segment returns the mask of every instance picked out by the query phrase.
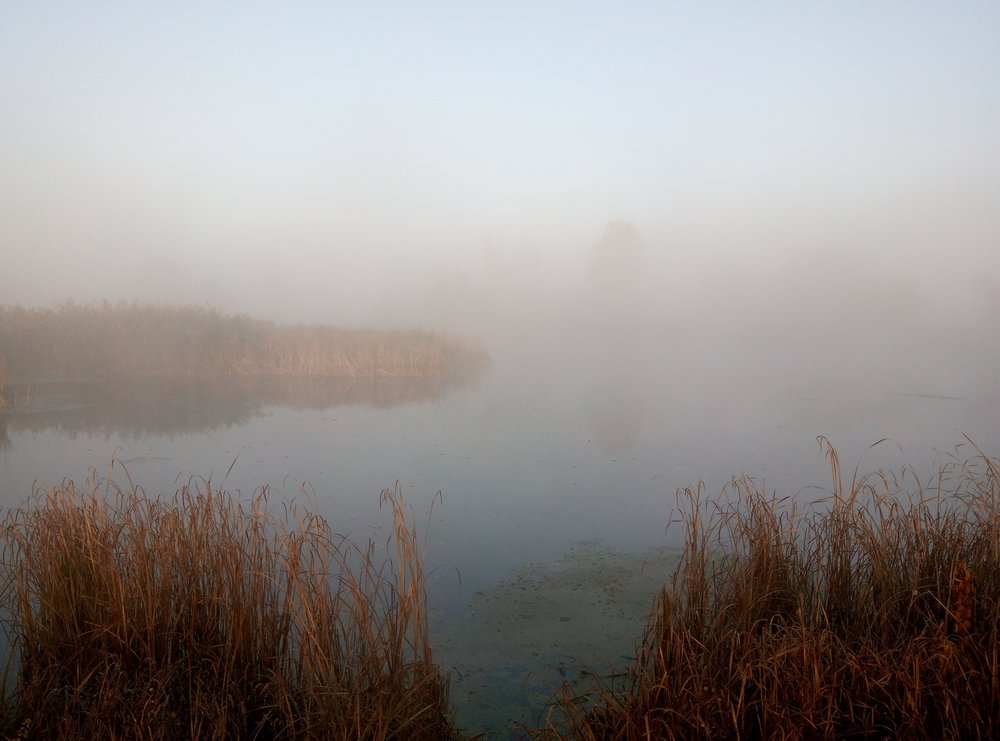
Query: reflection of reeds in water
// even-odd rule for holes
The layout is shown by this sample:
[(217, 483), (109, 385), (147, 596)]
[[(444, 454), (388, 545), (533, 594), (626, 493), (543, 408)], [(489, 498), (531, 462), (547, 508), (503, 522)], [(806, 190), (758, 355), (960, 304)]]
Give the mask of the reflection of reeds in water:
[(381, 495), (393, 518), (394, 567), (377, 564), (373, 544), (357, 545), (333, 533), (321, 517), (294, 508), (279, 518), (270, 511), (266, 489), (245, 503), (209, 484), (185, 487), (171, 499), (148, 499), (138, 487), (91, 480), (83, 491), (68, 482), (44, 495), (37, 508), (20, 509), (7, 517), (3, 534), (7, 575), (0, 605), (17, 642), (19, 669), (2, 730), (35, 738), (372, 738), (448, 738), (452, 733), (446, 680), (434, 665), (428, 641), (421, 546), (397, 488)]
[(6, 358), (8, 375), (20, 379), (124, 376), (139, 377), (188, 377), (280, 375), (327, 377), (435, 376), (459, 374), (483, 366), (489, 357), (477, 343), (418, 330), (363, 330), (328, 327), (284, 327), (242, 316), (226, 316), (208, 308), (157, 306), (136, 303), (111, 305), (107, 304), (65, 304), (55, 309), (26, 309), (18, 307), (0, 307), (0, 357)]
[(475, 382), (477, 376), (469, 374), (455, 377), (355, 378), (236, 377), (142, 379), (124, 379), (109, 383), (77, 383), (45, 384), (34, 387), (35, 404), (29, 408), (16, 402), (25, 392), (14, 386), (8, 408), (11, 431), (55, 429), (70, 435), (94, 432), (127, 436), (153, 434), (188, 434), (241, 424), (261, 413), (264, 406), (287, 406), (298, 409), (322, 410), (345, 405), (383, 408), (435, 400)]
[(620, 692), (605, 690), (590, 704), (568, 696), (560, 709), (566, 722), (546, 735), (573, 738), (993, 738), (1000, 732), (1000, 501), (1000, 467), (983, 455), (946, 465), (930, 487), (909, 486), (880, 470), (844, 485), (835, 451), (826, 445), (834, 476), (833, 497), (808, 514), (800, 514), (746, 478), (735, 481), (736, 500), (705, 515), (700, 489), (683, 491), (687, 537), (683, 562), (658, 601), (628, 687)]

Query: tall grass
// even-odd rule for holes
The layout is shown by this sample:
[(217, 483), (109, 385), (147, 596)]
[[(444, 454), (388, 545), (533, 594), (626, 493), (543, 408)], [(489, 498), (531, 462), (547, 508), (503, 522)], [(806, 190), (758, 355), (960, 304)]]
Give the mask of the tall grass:
[(910, 470), (897, 477), (878, 471), (844, 480), (836, 451), (822, 438), (833, 476), (832, 495), (803, 513), (746, 478), (734, 481), (735, 499), (707, 509), (699, 487), (681, 492), (686, 539), (683, 563), (659, 598), (626, 690), (605, 692), (595, 701), (565, 696), (561, 705), (562, 726), (554, 719), (543, 736), (590, 739), (801, 738), (996, 738), (1000, 727), (1000, 466), (982, 454), (950, 460), (933, 480), (922, 484)]
[(183, 487), (173, 498), (148, 498), (140, 488), (92, 478), (82, 490), (69, 481), (47, 492), (37, 505), (13, 511), (2, 525), (6, 574), (2, 603), (4, 624), (15, 641), (17, 671), (5, 720), (7, 732), (33, 738), (198, 739), (448, 739), (453, 733), (448, 706), (448, 683), (433, 662), (428, 638), (421, 545), (398, 488), (381, 493), (393, 519), (394, 561), (376, 562), (374, 544), (357, 545), (335, 533), (320, 516), (291, 507), (278, 516), (270, 507), (266, 488), (246, 503), (207, 482)]
[(189, 306), (165, 306), (136, 303), (105, 304), (63, 304), (53, 309), (0, 307), (0, 358), (6, 358), (8, 376), (22, 381), (44, 379), (78, 379), (92, 376), (157, 377), (189, 377), (283, 375), (326, 377), (440, 376), (458, 374), (483, 367), (489, 357), (478, 343), (419, 330), (367, 330), (320, 326), (282, 326), (244, 316), (228, 316), (209, 308)]

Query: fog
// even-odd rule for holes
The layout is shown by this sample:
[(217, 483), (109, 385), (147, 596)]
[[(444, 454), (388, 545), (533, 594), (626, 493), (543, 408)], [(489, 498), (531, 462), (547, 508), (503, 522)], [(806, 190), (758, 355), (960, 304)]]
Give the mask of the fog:
[[(378, 326), (412, 325), (478, 336), (494, 347), (556, 351), (630, 337), (627, 349), (698, 347), (721, 364), (755, 348), (763, 361), (812, 373), (839, 357), (841, 371), (896, 370), (918, 360), (950, 372), (961, 354), (967, 376), (995, 360), (1000, 222), (1000, 11), (993, 2), (798, 7), (780, 3), (666, 9), (657, 4), (514, 3), (487, 9), (447, 3), (395, 7), (237, 4), (136, 7), (126, 3), (11, 2), (0, 9), (0, 302), (32, 305), (108, 299), (207, 304), (276, 321)], [(604, 234), (617, 224), (632, 236), (623, 266)]]
[[(804, 508), (829, 495), (829, 470), (816, 436), (831, 439), (846, 468), (909, 472), (900, 479), (929, 481), (948, 451), (973, 439), (989, 456), (1000, 453), (1000, 42), (1000, 2), (978, 2), (502, 2), (170, 2), (6, 0), (0, 3), (0, 305), (51, 306), (67, 300), (195, 304), (281, 323), (420, 328), (481, 339), (494, 361), (463, 378), (383, 379), (374, 350), (355, 378), (98, 378), (14, 379), (10, 361), (0, 424), (0, 504), (9, 509), (44, 487), (108, 470), (157, 494), (205, 478), (240, 493), (276, 486), (274, 503), (301, 496), (339, 532), (389, 543), (378, 491), (403, 489), (426, 539), (427, 604), (436, 655), (448, 671), (459, 724), (471, 733), (542, 722), (546, 693), (584, 667), (595, 677), (618, 677), (631, 637), (639, 638), (682, 532), (671, 514), (675, 491), (703, 486), (706, 504), (742, 473)], [(204, 360), (186, 343), (169, 357)], [(526, 580), (542, 602), (522, 602)]]

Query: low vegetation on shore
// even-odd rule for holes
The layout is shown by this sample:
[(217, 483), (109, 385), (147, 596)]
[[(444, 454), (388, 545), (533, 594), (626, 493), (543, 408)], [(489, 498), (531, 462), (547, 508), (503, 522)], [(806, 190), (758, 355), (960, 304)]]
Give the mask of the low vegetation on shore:
[[(382, 565), (372, 544), (358, 546), (337, 535), (318, 516), (294, 509), (279, 518), (270, 513), (266, 489), (247, 503), (207, 484), (182, 488), (173, 499), (148, 499), (138, 487), (92, 481), (81, 491), (68, 482), (8, 516), (3, 528), (5, 574), (0, 611), (15, 652), (1, 732), (25, 738), (455, 738), (445, 672), (433, 662), (425, 607), (422, 545), (397, 489), (381, 495), (393, 514), (394, 565)], [(718, 500), (706, 501), (700, 487), (679, 492), (686, 538), (681, 565), (656, 602), (634, 666), (624, 682), (554, 699), (547, 727), (528, 732), (539, 739), (866, 738), (991, 738), (1000, 734), (1000, 465), (981, 453), (952, 460), (929, 482), (908, 469), (897, 478), (881, 470), (844, 479), (836, 451), (822, 439), (834, 475), (830, 495), (800, 510), (793, 499), (779, 499), (748, 479), (738, 479)]]
[(0, 362), (6, 361), (6, 377), (11, 381), (121, 377), (148, 377), (278, 376), (359, 378), (448, 376), (461, 374), (484, 367), (489, 357), (479, 343), (421, 330), (368, 330), (318, 326), (284, 326), (243, 316), (230, 316), (206, 307), (120, 303), (80, 304), (66, 303), (54, 308), (0, 307)]
[(606, 689), (595, 701), (566, 696), (558, 710), (569, 718), (543, 734), (549, 738), (622, 739), (780, 738), (996, 738), (1000, 730), (1000, 463), (981, 454), (946, 465), (932, 483), (922, 484), (909, 469), (901, 479), (880, 471), (843, 480), (836, 451), (824, 440), (834, 479), (832, 496), (805, 513), (744, 479), (734, 481), (734, 500), (706, 509), (699, 489), (682, 492), (687, 533), (683, 564), (659, 598), (628, 686), (617, 693)]
[(2, 730), (8, 738), (73, 739), (447, 739), (453, 735), (448, 705), (448, 680), (433, 663), (428, 637), (421, 545), (398, 488), (381, 493), (393, 519), (394, 561), (379, 561), (374, 544), (356, 544), (334, 533), (320, 516), (292, 508), (279, 517), (269, 509), (267, 489), (246, 502), (207, 483), (183, 487), (172, 499), (148, 498), (139, 487), (92, 480), (81, 490), (69, 482), (47, 492), (37, 506), (13, 511), (3, 525), (5, 579), (0, 609), (15, 651)]

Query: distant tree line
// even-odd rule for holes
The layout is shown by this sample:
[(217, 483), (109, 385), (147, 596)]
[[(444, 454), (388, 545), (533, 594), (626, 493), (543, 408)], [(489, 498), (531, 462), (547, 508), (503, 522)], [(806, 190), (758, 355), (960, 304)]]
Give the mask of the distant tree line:
[(68, 302), (53, 308), (0, 307), (0, 394), (5, 380), (83, 379), (93, 377), (144, 377), (283, 376), (351, 378), (392, 376), (407, 377), (457, 375), (487, 364), (489, 356), (479, 343), (421, 330), (369, 330), (319, 326), (283, 326), (241, 315), (227, 315), (208, 307), (156, 305), (137, 302), (81, 304)]

